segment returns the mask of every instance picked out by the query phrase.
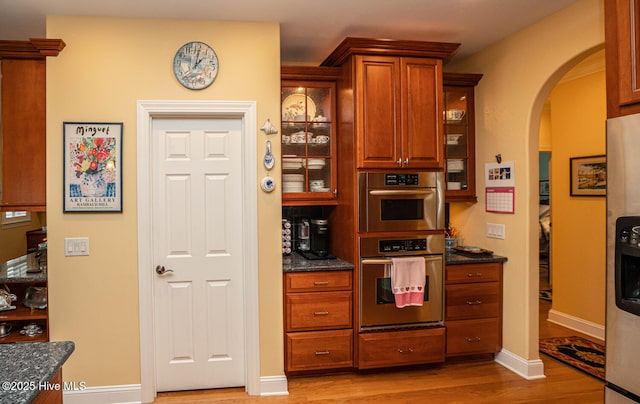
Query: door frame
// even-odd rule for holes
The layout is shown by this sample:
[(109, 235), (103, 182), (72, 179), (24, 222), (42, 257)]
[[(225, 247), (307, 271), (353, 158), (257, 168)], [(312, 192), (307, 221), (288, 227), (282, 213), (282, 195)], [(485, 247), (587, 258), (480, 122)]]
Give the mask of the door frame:
[[(141, 397), (143, 402), (151, 402), (156, 398), (155, 355), (153, 281), (155, 274), (153, 270), (153, 242), (151, 200), (152, 191), (151, 142), (153, 120), (161, 118), (183, 119), (196, 118), (240, 118), (242, 122), (242, 162), (243, 222), (243, 250), (248, 251), (257, 251), (257, 184), (256, 117), (256, 101), (150, 101), (138, 100), (137, 105), (137, 192), (139, 307), (140, 342)], [(245, 365), (245, 389), (249, 395), (260, 395), (259, 315), (258, 296), (258, 260), (256, 254), (243, 254), (244, 283)]]

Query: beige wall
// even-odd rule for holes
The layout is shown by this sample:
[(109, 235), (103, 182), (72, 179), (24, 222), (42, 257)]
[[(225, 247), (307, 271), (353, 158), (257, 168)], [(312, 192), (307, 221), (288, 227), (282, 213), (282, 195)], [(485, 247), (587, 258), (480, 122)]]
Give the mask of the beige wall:
[[(580, 0), (573, 5), (529, 27), (453, 66), (448, 66), (446, 70), (484, 73), (476, 91), (477, 131), (478, 140), (476, 144), (477, 172), (484, 173), (484, 163), (495, 162), (495, 154), (501, 154), (504, 161), (515, 161), (516, 186), (515, 215), (485, 213), (484, 181), (482, 175), (477, 178), (478, 204), (457, 204), (451, 207), (451, 216), (454, 224), (462, 229), (466, 243), (485, 247), (509, 258), (504, 273), (504, 320), (503, 343), (504, 349), (526, 359), (538, 358), (538, 228), (538, 136), (543, 105), (552, 88), (567, 71), (587, 54), (604, 43), (604, 17), (602, 0)], [(506, 225), (506, 240), (486, 238), (486, 223), (501, 223)]]
[[(67, 45), (58, 57), (49, 59), (47, 73), (47, 195), (49, 231), (49, 296), (52, 340), (73, 340), (77, 349), (64, 367), (64, 380), (86, 382), (88, 386), (140, 384), (137, 258), (136, 105), (137, 100), (231, 100), (256, 101), (258, 126), (268, 118), (279, 127), (279, 91), (280, 87), (279, 28), (278, 24), (202, 21), (96, 18), (51, 16), (47, 18), (47, 37), (64, 39)], [(62, 121), (123, 122), (123, 213), (62, 213)], [(259, 268), (261, 376), (283, 375), (281, 257), (278, 241), (281, 214), (279, 193), (265, 194), (258, 191), (258, 252)], [(207, 42), (214, 48), (220, 60), (220, 71), (213, 85), (202, 91), (190, 91), (181, 86), (172, 75), (172, 62), (175, 51), (183, 44), (195, 40)], [(91, 255), (86, 257), (63, 257), (64, 237), (89, 236)], [(256, 127), (257, 152), (263, 155), (266, 138)], [(260, 164), (258, 178), (264, 175)], [(280, 154), (277, 141), (274, 152)], [(277, 167), (271, 175), (280, 175)]]
[(606, 94), (605, 73), (602, 71), (558, 84), (549, 97), (550, 102), (552, 153), (551, 183), (553, 188), (551, 206), (553, 229), (552, 233), (551, 260), (553, 291), (552, 310), (603, 326), (605, 322), (606, 222), (606, 197), (580, 197), (570, 196), (570, 179), (569, 158), (574, 157), (606, 154)]

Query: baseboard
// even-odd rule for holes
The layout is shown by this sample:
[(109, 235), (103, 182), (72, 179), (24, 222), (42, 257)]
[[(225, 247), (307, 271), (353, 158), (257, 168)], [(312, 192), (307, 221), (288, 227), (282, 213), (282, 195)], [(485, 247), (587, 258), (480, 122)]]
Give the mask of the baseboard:
[(501, 365), (522, 377), (528, 380), (532, 380), (545, 378), (544, 371), (544, 365), (541, 359), (531, 360), (527, 360), (507, 350), (503, 349), (495, 357), (496, 362)]
[(65, 404), (108, 404), (141, 403), (142, 387), (140, 384), (133, 384), (131, 385), (105, 386), (93, 387), (88, 387), (82, 390), (76, 390), (64, 391), (63, 398)]
[(273, 396), (288, 395), (288, 384), (286, 376), (282, 375), (283, 376), (266, 376), (260, 377), (260, 396)]
[[(88, 387), (82, 390), (64, 391), (63, 396), (65, 404), (137, 404), (142, 403), (142, 386), (139, 384), (131, 385)], [(265, 376), (260, 378), (260, 396), (273, 396), (288, 395), (288, 385), (286, 376)]]
[(579, 332), (604, 341), (605, 337), (605, 326), (595, 323), (551, 309), (548, 313), (547, 321)]

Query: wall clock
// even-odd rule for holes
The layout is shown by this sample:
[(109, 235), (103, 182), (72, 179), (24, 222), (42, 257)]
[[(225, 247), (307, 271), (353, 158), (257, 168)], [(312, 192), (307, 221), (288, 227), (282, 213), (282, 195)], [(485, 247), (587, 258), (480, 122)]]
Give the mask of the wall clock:
[(219, 67), (219, 60), (214, 50), (206, 43), (194, 41), (185, 44), (179, 48), (174, 57), (173, 66), (174, 74), (178, 81), (186, 88), (196, 90), (204, 89), (211, 85), (217, 76)]

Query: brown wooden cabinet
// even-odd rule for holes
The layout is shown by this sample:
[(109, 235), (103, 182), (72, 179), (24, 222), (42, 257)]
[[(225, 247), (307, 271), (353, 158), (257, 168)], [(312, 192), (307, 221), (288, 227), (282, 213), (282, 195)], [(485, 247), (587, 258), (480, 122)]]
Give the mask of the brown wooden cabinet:
[(62, 375), (62, 369), (59, 369), (49, 381), (49, 385), (51, 388), (42, 390), (41, 393), (37, 396), (33, 402), (33, 404), (63, 404), (63, 393), (64, 387)]
[(604, 0), (605, 12), (605, 32), (607, 91), (607, 117), (611, 118), (640, 112), (640, 0)]
[(339, 154), (346, 170), (367, 169), (442, 169), (444, 162), (442, 101), (442, 69), (443, 59), (448, 59), (460, 44), (413, 41), (382, 40), (361, 38), (347, 38), (323, 61), (323, 66), (340, 66), (343, 72), (339, 84), (339, 109), (340, 139)]
[(444, 340), (445, 331), (444, 326), (424, 329), (405, 331), (359, 333), (359, 344), (358, 369), (365, 369), (411, 365), (444, 362), (445, 357)]
[(353, 367), (353, 304), (352, 271), (319, 271), (312, 272), (284, 273), (284, 285), (285, 359), (285, 371), (294, 372), (343, 368)]
[(2, 143), (2, 186), (0, 210), (7, 211), (23, 210), (34, 211), (44, 211), (46, 207), (46, 63), (46, 56), (56, 56), (64, 47), (64, 42), (57, 39), (32, 39), (28, 41), (0, 41), (0, 66), (2, 74), (1, 89)]
[(433, 169), (442, 168), (443, 161), (442, 130), (442, 63), (441, 59), (358, 55), (355, 57), (356, 85), (356, 115), (358, 139), (357, 152), (357, 168), (422, 168)]
[[(42, 287), (47, 287), (47, 281), (20, 281), (4, 282), (0, 283), (0, 287), (6, 284), (11, 293), (16, 295), (18, 300), (12, 303), (17, 309), (5, 311), (0, 311), (0, 322), (5, 322), (11, 324), (11, 331), (6, 337), (0, 337), (0, 343), (27, 342), (40, 342), (49, 340), (48, 323), (48, 307), (44, 309), (34, 309), (24, 306), (23, 301), (27, 288), (31, 286)], [(20, 332), (23, 328), (30, 324), (36, 324), (42, 329), (43, 333), (32, 336), (25, 335)]]
[(336, 121), (336, 82), (339, 70), (334, 68), (320, 67), (293, 67), (282, 66), (281, 74), (282, 129), (281, 133), (282, 171), (282, 197), (284, 206), (322, 205), (337, 204), (336, 146), (337, 142)]
[(489, 263), (450, 265), (445, 266), (445, 325), (447, 330), (446, 345), (446, 356), (454, 356), (487, 353), (496, 353), (500, 351), (502, 344), (502, 263)]
[(445, 197), (447, 202), (465, 201), (470, 202), (477, 202), (476, 188), (475, 161), (475, 123), (474, 88), (481, 78), (482, 74), (444, 73), (444, 132), (445, 154), (446, 190)]

